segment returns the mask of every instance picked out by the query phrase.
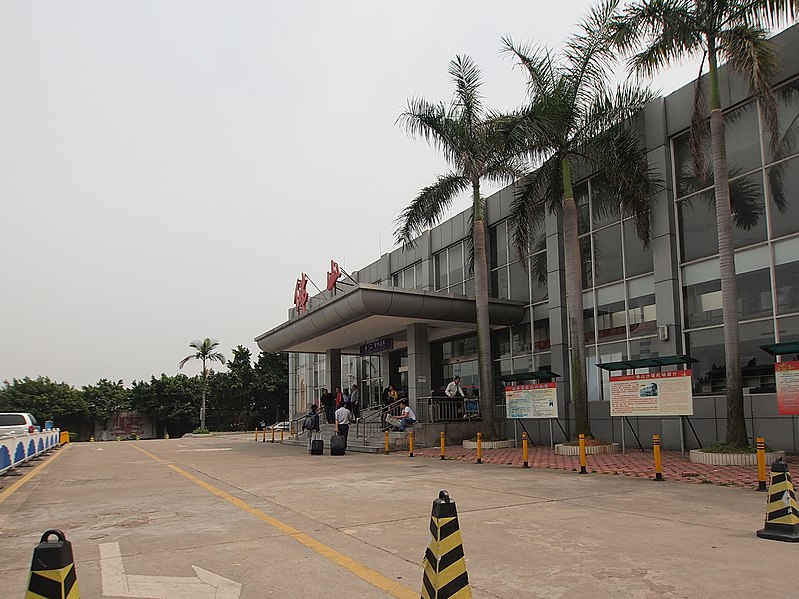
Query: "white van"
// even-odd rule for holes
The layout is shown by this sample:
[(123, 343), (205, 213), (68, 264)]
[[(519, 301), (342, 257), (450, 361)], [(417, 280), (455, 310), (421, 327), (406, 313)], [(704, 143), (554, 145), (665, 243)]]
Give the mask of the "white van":
[(0, 436), (17, 435), (33, 433), (41, 430), (34, 416), (29, 413), (0, 413)]

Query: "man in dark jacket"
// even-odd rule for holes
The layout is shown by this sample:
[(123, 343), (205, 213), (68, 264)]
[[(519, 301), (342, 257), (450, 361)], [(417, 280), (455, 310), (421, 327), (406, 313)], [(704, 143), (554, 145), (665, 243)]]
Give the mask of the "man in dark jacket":
[(320, 398), (320, 402), (322, 405), (324, 410), (326, 422), (329, 424), (334, 424), (334, 412), (335, 398), (333, 394), (328, 392), (326, 388), (322, 388), (322, 394)]
[(320, 420), (318, 412), (318, 407), (314, 403), (311, 407), (309, 412), (306, 416), (303, 426), (304, 430), (308, 432), (308, 450), (311, 451), (311, 443), (314, 438), (314, 436), (320, 432)]

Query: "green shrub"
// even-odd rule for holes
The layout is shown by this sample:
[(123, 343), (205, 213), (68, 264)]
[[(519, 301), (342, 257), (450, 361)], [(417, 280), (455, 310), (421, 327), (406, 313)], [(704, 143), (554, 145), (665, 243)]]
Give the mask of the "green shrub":
[(210, 434), (210, 432), (208, 429), (200, 428), (198, 427), (192, 431), (192, 434)]

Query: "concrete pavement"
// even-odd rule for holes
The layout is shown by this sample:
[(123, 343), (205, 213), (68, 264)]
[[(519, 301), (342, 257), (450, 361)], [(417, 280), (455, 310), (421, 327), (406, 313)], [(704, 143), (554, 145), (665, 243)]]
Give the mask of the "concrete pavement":
[[(148, 583), (151, 595), (175, 599), (198, 569), (232, 582), (216, 591), (216, 599), (240, 598), (419, 597), (422, 575), (420, 561), (429, 541), (428, 528), (432, 501), (446, 488), (457, 504), (469, 575), (475, 597), (592, 597), (781, 597), (795, 592), (797, 584), (788, 565), (799, 560), (799, 545), (757, 539), (754, 532), (764, 524), (765, 496), (752, 490), (601, 475), (582, 476), (564, 471), (513, 468), (396, 455), (309, 456), (303, 448), (256, 442), (245, 436), (73, 444), (10, 496), (3, 495), (15, 480), (0, 477), (0, 598), (22, 597), (32, 552), (43, 530), (61, 527), (73, 544), (82, 598), (132, 596)], [(118, 586), (120, 561), (128, 588)], [(107, 558), (117, 543), (121, 560)]]

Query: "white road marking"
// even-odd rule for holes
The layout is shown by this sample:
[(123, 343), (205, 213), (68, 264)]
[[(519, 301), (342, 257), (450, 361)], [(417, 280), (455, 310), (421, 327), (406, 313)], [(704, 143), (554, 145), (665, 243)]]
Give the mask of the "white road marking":
[(177, 450), (177, 452), (203, 452), (224, 451), (228, 451), (233, 449), (231, 448), (206, 448), (204, 449), (189, 449)]
[(177, 577), (130, 575), (125, 574), (119, 542), (99, 544), (103, 596), (145, 599), (240, 599), (241, 584), (193, 565), (196, 577)]

